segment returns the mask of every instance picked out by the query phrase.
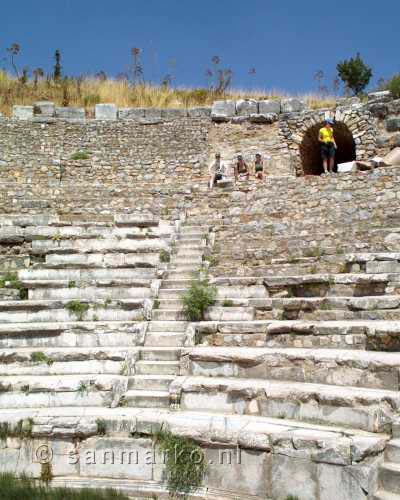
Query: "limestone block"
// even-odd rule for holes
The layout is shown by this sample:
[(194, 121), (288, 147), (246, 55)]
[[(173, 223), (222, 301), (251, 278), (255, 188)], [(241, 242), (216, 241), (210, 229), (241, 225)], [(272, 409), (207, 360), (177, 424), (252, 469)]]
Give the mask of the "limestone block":
[(258, 112), (258, 105), (257, 101), (250, 99), (243, 99), (245, 100), (240, 100), (236, 101), (236, 114), (240, 116), (248, 116), (252, 114), (257, 114)]
[(84, 108), (64, 107), (56, 107), (55, 112), (56, 117), (62, 120), (74, 122), (81, 122), (85, 121), (85, 112)]
[(166, 120), (173, 120), (181, 118), (184, 118), (188, 116), (187, 110), (182, 108), (172, 109), (162, 109), (161, 112), (161, 117)]
[(99, 477), (120, 478), (122, 477), (126, 479), (148, 481), (152, 480), (154, 464), (153, 453), (152, 439), (101, 438), (91, 438), (82, 444), (79, 455), (81, 476), (86, 477)]
[(145, 109), (143, 108), (120, 108), (118, 112), (118, 118), (124, 120), (138, 120), (145, 117)]
[(98, 120), (116, 120), (117, 118), (117, 108), (115, 104), (111, 103), (106, 103), (102, 104), (96, 104), (95, 109), (95, 118)]
[(365, 500), (368, 492), (368, 477), (365, 481), (364, 475), (370, 475), (374, 472), (371, 469), (360, 466), (338, 467), (333, 465), (323, 464), (318, 464), (319, 495), (318, 498), (325, 500), (336, 500), (339, 498), (342, 500)]
[(368, 109), (372, 115), (380, 119), (385, 119), (388, 114), (388, 107), (385, 103), (379, 102), (375, 102), (377, 103), (373, 103), (368, 106)]
[(206, 461), (209, 464), (207, 473), (207, 477), (205, 481), (208, 487), (220, 490), (234, 491), (241, 494), (250, 496), (255, 495), (260, 498), (268, 498), (268, 478), (270, 477), (271, 457), (270, 453), (228, 447), (215, 449), (209, 448), (205, 449)]
[(13, 112), (12, 116), (14, 119), (25, 120), (29, 120), (33, 118), (33, 112), (34, 110), (33, 106), (26, 106), (14, 105), (13, 108)]
[(259, 101), (259, 113), (262, 114), (266, 114), (273, 113), (280, 114), (281, 110), (281, 101), (279, 100), (267, 99), (269, 100), (265, 100)]
[(146, 119), (150, 119), (161, 120), (162, 116), (162, 111), (161, 109), (151, 108), (146, 108), (145, 111), (145, 117)]
[(192, 108), (188, 109), (188, 116), (191, 117), (195, 118), (196, 117), (210, 117), (211, 115), (211, 107), (195, 107), (197, 108)]
[(231, 100), (219, 100), (214, 102), (212, 107), (211, 114), (213, 121), (219, 122), (228, 121), (235, 116), (236, 112), (236, 105), (235, 101)]
[(385, 121), (386, 130), (389, 132), (393, 132), (400, 131), (400, 118), (390, 118)]
[(300, 500), (306, 500), (319, 498), (318, 493), (318, 476), (317, 478), (318, 465), (311, 462), (309, 460), (287, 457), (283, 455), (272, 454), (271, 481), (271, 493), (269, 497), (283, 499), (292, 495)]
[(289, 98), (287, 99), (283, 99), (281, 102), (281, 109), (282, 113), (287, 113), (300, 112), (306, 109), (306, 104), (302, 101), (296, 98)]
[(390, 101), (393, 97), (393, 96), (390, 90), (385, 90), (387, 91), (381, 91), (368, 93), (368, 102), (385, 102)]
[(44, 116), (51, 117), (55, 115), (55, 105), (53, 102), (45, 101), (34, 102), (34, 113), (40, 115)]
[(268, 113), (266, 114), (251, 114), (249, 118), (249, 121), (253, 123), (261, 123), (270, 124), (276, 122), (278, 119), (278, 114), (274, 113)]

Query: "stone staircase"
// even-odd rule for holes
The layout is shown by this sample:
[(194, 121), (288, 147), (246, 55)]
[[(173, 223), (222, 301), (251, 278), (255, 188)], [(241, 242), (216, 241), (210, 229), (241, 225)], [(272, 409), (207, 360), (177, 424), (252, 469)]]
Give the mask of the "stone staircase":
[(135, 375), (129, 378), (128, 390), (124, 397), (128, 406), (150, 408), (169, 408), (170, 402), (169, 386), (180, 373), (180, 357), (185, 335), (187, 324), (182, 313), (183, 309), (180, 297), (188, 288), (191, 282), (198, 274), (203, 263), (203, 251), (206, 243), (205, 236), (209, 229), (205, 226), (182, 225), (178, 234), (174, 250), (171, 256), (166, 274), (162, 280), (152, 313), (152, 319), (148, 327), (145, 344), (135, 368)]

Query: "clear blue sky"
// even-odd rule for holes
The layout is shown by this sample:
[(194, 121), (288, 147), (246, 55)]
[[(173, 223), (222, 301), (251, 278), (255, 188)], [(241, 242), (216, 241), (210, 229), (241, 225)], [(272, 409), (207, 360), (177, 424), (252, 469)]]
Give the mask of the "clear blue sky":
[[(55, 48), (61, 49), (64, 72), (71, 75), (94, 73), (103, 70), (113, 77), (126, 69), (130, 59), (130, 48), (138, 47), (142, 48), (145, 77), (149, 80), (158, 81), (166, 74), (172, 71), (167, 62), (176, 60), (176, 85), (202, 86), (206, 84), (205, 71), (214, 55), (220, 56), (223, 66), (234, 71), (233, 87), (246, 88), (275, 88), (294, 93), (314, 90), (316, 86), (313, 76), (318, 68), (326, 72), (328, 83), (334, 78), (337, 61), (353, 55), (358, 51), (374, 71), (374, 81), (400, 71), (399, 38), (400, 1), (342, 0), (331, 1), (317, 0), (290, 1), (274, 0), (54, 0), (16, 0), (10, 2), (2, 1), (0, 23), (0, 54), (5, 55), (5, 49), (13, 42), (20, 43), (22, 50), (19, 60), (21, 66), (40, 67), (51, 72)], [(256, 69), (256, 75), (248, 74), (251, 67)]]

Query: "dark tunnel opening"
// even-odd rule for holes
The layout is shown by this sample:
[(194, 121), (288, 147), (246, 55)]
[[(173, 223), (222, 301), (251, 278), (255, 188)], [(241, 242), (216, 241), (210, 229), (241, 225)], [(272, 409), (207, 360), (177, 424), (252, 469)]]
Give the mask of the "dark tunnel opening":
[[(300, 153), (303, 172), (304, 175), (320, 175), (324, 172), (320, 149), (320, 144), (318, 140), (319, 130), (325, 125), (321, 123), (309, 128), (304, 135), (300, 148)], [(356, 146), (351, 132), (345, 123), (340, 122), (334, 124), (334, 135), (338, 148), (336, 152), (335, 165), (334, 171), (337, 171), (337, 165), (341, 163), (352, 161), (356, 159)]]

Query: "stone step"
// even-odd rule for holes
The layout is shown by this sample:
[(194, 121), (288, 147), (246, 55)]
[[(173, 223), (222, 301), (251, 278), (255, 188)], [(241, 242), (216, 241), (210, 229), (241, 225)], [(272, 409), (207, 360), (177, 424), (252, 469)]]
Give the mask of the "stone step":
[(63, 240), (56, 242), (49, 240), (34, 240), (32, 243), (32, 253), (35, 255), (60, 254), (80, 254), (113, 253), (159, 253), (161, 249), (167, 250), (168, 246), (163, 240), (158, 238), (142, 240), (114, 239), (95, 239), (77, 240)]
[(148, 361), (177, 361), (180, 357), (181, 349), (161, 347), (159, 348), (151, 348), (145, 347), (140, 349), (140, 356), (141, 360)]
[(80, 269), (30, 269), (18, 271), (18, 278), (22, 281), (32, 281), (36, 280), (43, 281), (65, 281), (69, 283), (73, 282), (78, 283), (83, 281), (112, 280), (133, 280), (140, 279), (149, 280), (155, 278), (156, 274), (155, 270), (149, 269), (121, 269), (117, 268), (113, 269), (104, 269), (99, 268), (90, 270)]
[(298, 382), (359, 387), (396, 391), (400, 389), (399, 375), (400, 371), (400, 353), (369, 352), (352, 350), (328, 349), (274, 348), (222, 347), (215, 346), (211, 347), (196, 347), (184, 349), (183, 358), (189, 374), (194, 376), (256, 378), (280, 381), (284, 380)]
[(192, 273), (198, 271), (201, 266), (199, 265), (201, 264), (191, 264), (175, 265), (173, 261), (169, 266), (168, 269), (169, 272), (180, 273)]
[(89, 286), (85, 288), (38, 288), (29, 290), (29, 300), (85, 300), (89, 301), (127, 299), (143, 299), (151, 297), (151, 291), (150, 287), (110, 286), (105, 287), (99, 286)]
[(372, 495), (371, 499), (374, 500), (400, 500), (400, 495), (382, 490), (380, 490), (378, 491)]
[(192, 280), (193, 279), (164, 279), (166, 280), (162, 280), (161, 287), (161, 289), (172, 289), (189, 288), (191, 284)]
[(398, 495), (400, 495), (400, 464), (396, 464), (389, 462), (385, 462), (381, 464), (378, 470), (378, 481), (381, 488), (388, 492)]
[(212, 321), (251, 321), (255, 319), (255, 311), (253, 307), (209, 307), (205, 313), (205, 319)]
[(158, 296), (159, 299), (180, 299), (187, 289), (187, 288), (166, 289), (161, 288), (159, 291)]
[(35, 349), (31, 348), (3, 349), (0, 352), (0, 376), (21, 375), (62, 375), (111, 374), (120, 375), (124, 369), (127, 361), (132, 359), (139, 354), (138, 348), (127, 347), (122, 349), (109, 347), (107, 349), (97, 348), (47, 348)]
[(205, 236), (205, 234), (201, 232), (197, 232), (193, 231), (194, 232), (181, 233), (177, 235), (177, 242), (183, 241), (187, 241), (200, 242), (204, 240)]
[(152, 319), (156, 321), (181, 321), (186, 319), (182, 309), (173, 310), (173, 309), (157, 309), (152, 311)]
[(179, 309), (182, 307), (182, 303), (180, 299), (159, 299), (159, 304), (158, 309), (161, 310)]
[(125, 399), (127, 403), (127, 406), (133, 407), (144, 408), (169, 408), (169, 391), (130, 390), (125, 393)]
[(181, 235), (189, 233), (197, 233), (204, 234), (208, 233), (209, 228), (207, 227), (209, 226), (201, 225), (182, 225), (180, 229), (180, 233)]
[(145, 323), (132, 321), (115, 321), (111, 322), (73, 321), (75, 322), (29, 323), (0, 324), (0, 348), (33, 348), (39, 351), (43, 348), (80, 347), (111, 347), (128, 346), (133, 347), (143, 344), (145, 335)]
[(136, 375), (129, 378), (128, 386), (128, 390), (132, 389), (137, 391), (141, 390), (148, 391), (168, 391), (170, 385), (175, 378), (175, 375)]
[(127, 287), (131, 288), (150, 287), (152, 281), (148, 279), (128, 278), (127, 279), (121, 278), (117, 279), (96, 279), (84, 281), (55, 280), (20, 280), (20, 283), (23, 288), (32, 289), (47, 288), (45, 289), (58, 288), (67, 288), (72, 289), (90, 287)]
[(146, 341), (145, 345), (148, 347), (183, 347), (186, 337), (184, 333), (176, 332), (151, 332), (146, 334)]
[(169, 270), (166, 275), (165, 279), (170, 280), (180, 280), (184, 279), (193, 280), (197, 279), (199, 275), (199, 270), (200, 268), (196, 269), (193, 269), (189, 271), (185, 272), (180, 271), (178, 272), (173, 271)]
[(130, 254), (118, 253), (112, 254), (94, 253), (92, 254), (67, 254), (63, 255), (53, 254), (46, 254), (45, 262), (42, 267), (48, 269), (65, 269), (74, 268), (85, 269), (108, 268), (144, 268), (146, 269), (158, 266), (160, 259), (159, 253), (140, 253)]
[(294, 382), (266, 381), (258, 379), (238, 379), (222, 377), (209, 378), (205, 377), (179, 377), (171, 384), (170, 392), (173, 399), (180, 399), (181, 409), (188, 411), (207, 411), (219, 413), (248, 413), (267, 417), (291, 419), (308, 422), (320, 422), (326, 425), (348, 426), (371, 432), (391, 432), (391, 422), (400, 407), (400, 393), (396, 391), (388, 391), (355, 387), (348, 387)]
[(185, 321), (173, 321), (175, 322), (167, 321), (155, 321), (151, 321), (147, 331), (150, 332), (168, 332), (185, 333), (188, 323)]
[(400, 464), (400, 439), (392, 439), (388, 444), (385, 450), (385, 459), (389, 462), (393, 463)]
[(177, 266), (175, 267), (182, 266), (193, 266), (197, 268), (201, 266), (203, 261), (202, 259), (202, 255), (198, 255), (194, 256), (174, 256), (172, 257), (170, 266), (172, 267)]
[(179, 371), (180, 367), (179, 361), (167, 361), (141, 360), (136, 363), (135, 368), (136, 373), (140, 375), (155, 375), (159, 374), (164, 375), (179, 375)]
[(352, 349), (393, 352), (400, 351), (400, 325), (398, 321), (382, 321), (360, 320), (332, 321), (274, 320), (258, 320), (250, 321), (202, 322), (197, 324), (198, 342), (203, 345), (213, 345), (259, 347), (284, 347), (309, 348)]
[(0, 392), (0, 408), (24, 408), (70, 406), (109, 406), (114, 398), (114, 389), (122, 384), (126, 387), (127, 383), (127, 378), (116, 375), (80, 374), (78, 375), (36, 376), (31, 375), (25, 376), (12, 376), (2, 377), (2, 384)]
[(203, 241), (205, 241), (201, 238), (185, 237), (181, 237), (176, 240), (176, 248), (179, 249), (203, 249), (204, 246)]

